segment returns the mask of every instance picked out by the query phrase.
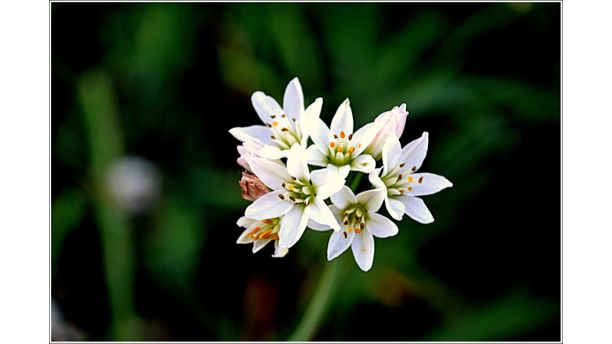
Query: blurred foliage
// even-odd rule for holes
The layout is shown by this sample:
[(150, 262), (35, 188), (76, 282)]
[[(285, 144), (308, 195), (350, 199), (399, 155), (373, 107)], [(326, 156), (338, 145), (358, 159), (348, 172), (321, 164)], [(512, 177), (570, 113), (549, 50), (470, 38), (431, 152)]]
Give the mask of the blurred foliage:
[[(234, 244), (241, 230), (234, 224), (248, 203), (239, 197), (236, 142), (226, 130), (257, 123), (249, 98), (253, 91), (262, 90), (279, 100), (289, 79), (299, 76), (307, 103), (324, 96), (322, 118), (328, 122), (343, 98), (350, 97), (356, 125), (362, 125), (393, 106), (406, 101), (410, 113), (402, 141), (403, 145), (428, 130), (431, 135), (429, 152), (423, 169), (449, 177), (455, 187), (425, 199), (437, 221), (425, 227), (409, 219), (402, 220), (398, 237), (377, 241), (374, 267), (367, 275), (358, 270), (348, 251), (338, 263), (342, 272), (315, 340), (560, 340), (559, 281), (560, 4), (460, 3), (252, 3), (230, 4), (208, 3), (150, 3), (92, 4), (52, 3), (52, 293), (67, 322), (75, 324), (92, 340), (283, 340), (290, 335), (311, 298), (324, 266), (328, 234), (308, 230), (298, 245), (282, 260), (271, 259), (266, 251), (253, 256), (249, 247)], [(104, 179), (107, 166), (124, 155), (141, 155), (157, 166), (163, 176), (160, 202), (144, 213), (134, 214), (111, 203)]]

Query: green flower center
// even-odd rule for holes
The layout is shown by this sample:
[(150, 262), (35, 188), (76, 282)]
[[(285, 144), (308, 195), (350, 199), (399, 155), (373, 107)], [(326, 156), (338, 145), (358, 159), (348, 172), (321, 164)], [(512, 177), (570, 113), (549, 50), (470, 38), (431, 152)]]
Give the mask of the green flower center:
[(355, 231), (356, 234), (360, 234), (365, 228), (367, 219), (367, 212), (364, 205), (360, 204), (352, 204), (343, 210), (341, 214), (343, 218), (343, 224), (345, 228), (344, 236), (347, 237), (347, 232), (349, 233)]
[(272, 133), (271, 138), (282, 150), (289, 149), (294, 143), (299, 143), (301, 139), (301, 135), (298, 130), (296, 123), (296, 119), (293, 117), (289, 118), (286, 114), (281, 114), (280, 116), (274, 115), (271, 116), (272, 122), (266, 124), (267, 127), (271, 129)]
[(404, 163), (403, 163), (388, 172), (385, 176), (381, 178), (385, 184), (387, 188), (387, 192), (389, 196), (394, 196), (412, 192), (413, 188), (413, 185), (422, 183), (424, 178), (425, 177), (421, 176), (417, 179), (411, 174), (416, 170), (416, 166), (406, 167)]
[(267, 239), (274, 240), (278, 240), (278, 233), (280, 230), (280, 218), (276, 218), (272, 219), (268, 219), (260, 221), (254, 226), (248, 236), (254, 240), (262, 240)]
[(311, 181), (307, 181), (303, 179), (299, 179), (292, 177), (292, 181), (287, 181), (282, 184), (282, 186), (286, 191), (286, 192), (279, 194), (279, 198), (289, 200), (296, 204), (301, 203), (308, 205), (314, 201), (316, 196), (316, 188)]
[[(341, 132), (333, 135), (335, 140), (330, 141), (328, 149), (329, 151), (328, 155), (329, 159), (329, 162), (337, 166), (342, 166), (348, 164), (352, 161), (353, 157), (352, 155), (356, 149), (352, 144), (353, 133), (348, 135), (343, 131), (339, 131)], [(362, 144), (358, 144), (356, 148), (360, 148)]]

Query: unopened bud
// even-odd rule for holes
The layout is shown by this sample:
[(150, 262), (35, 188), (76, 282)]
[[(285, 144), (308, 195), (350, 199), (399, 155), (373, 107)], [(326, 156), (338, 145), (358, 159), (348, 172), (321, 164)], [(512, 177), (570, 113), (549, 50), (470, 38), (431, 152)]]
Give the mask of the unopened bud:
[(269, 192), (269, 190), (266, 186), (258, 177), (251, 173), (246, 171), (242, 173), (242, 177), (239, 183), (242, 190), (242, 197), (246, 200), (250, 201), (254, 201), (265, 194)]
[(394, 134), (400, 139), (404, 129), (408, 113), (405, 104), (401, 104), (399, 107), (395, 106), (392, 110), (382, 113), (375, 119), (374, 123), (380, 123), (380, 128), (368, 147), (366, 148), (365, 153), (371, 155), (377, 160), (381, 158), (383, 145), (390, 134)]

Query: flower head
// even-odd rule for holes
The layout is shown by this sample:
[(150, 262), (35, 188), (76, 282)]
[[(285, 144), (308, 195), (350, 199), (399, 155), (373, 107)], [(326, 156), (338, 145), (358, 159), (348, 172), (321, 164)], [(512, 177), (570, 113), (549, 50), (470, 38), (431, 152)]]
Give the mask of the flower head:
[(339, 230), (339, 225), (324, 201), (339, 190), (344, 184), (345, 180), (335, 173), (325, 169), (317, 170), (310, 173), (304, 158), (304, 150), (296, 143), (289, 152), (286, 166), (261, 158), (252, 157), (246, 158), (255, 175), (273, 191), (259, 198), (245, 210), (245, 216), (252, 219), (261, 220), (280, 217), (279, 242), (280, 247), (289, 248), (299, 240), (305, 229), (309, 219), (313, 220)]
[[(396, 235), (399, 228), (390, 220), (384, 216), (376, 213), (380, 208), (385, 198), (385, 190), (375, 189), (362, 192), (355, 196), (351, 189), (345, 186), (340, 191), (332, 196), (330, 209), (336, 218), (341, 224), (341, 230), (333, 233), (328, 243), (327, 256), (329, 261), (336, 258), (350, 246), (357, 264), (363, 271), (367, 271), (372, 267), (374, 256), (374, 241), (373, 237), (384, 238)], [(312, 222), (308, 225), (319, 230), (327, 229), (323, 226)]]
[(320, 114), (323, 99), (318, 98), (305, 110), (302, 89), (298, 78), (294, 78), (287, 86), (284, 95), (282, 109), (275, 99), (260, 91), (254, 92), (251, 99), (254, 108), (264, 125), (255, 125), (247, 127), (233, 128), (229, 131), (234, 137), (241, 141), (255, 140), (263, 146), (257, 151), (257, 155), (271, 159), (279, 159), (286, 156), (287, 152), (296, 142), (305, 148), (309, 134), (309, 129)]
[(353, 116), (349, 101), (347, 98), (338, 108), (332, 120), (330, 129), (320, 118), (313, 124), (312, 129), (311, 137), (315, 145), (308, 148), (308, 163), (317, 166), (326, 166), (331, 170), (336, 171), (341, 177), (345, 178), (351, 170), (367, 173), (371, 172), (375, 167), (375, 161), (369, 154), (361, 154), (371, 142), (378, 130), (381, 124), (377, 123), (370, 123), (354, 132)]
[(421, 166), (426, 156), (428, 144), (428, 133), (424, 132), (421, 137), (409, 143), (402, 149), (398, 138), (394, 135), (390, 135), (383, 147), (382, 154), (383, 167), (376, 169), (369, 174), (369, 180), (375, 187), (386, 190), (385, 205), (390, 215), (398, 221), (402, 219), (404, 213), (420, 223), (426, 224), (435, 221), (423, 200), (416, 196), (422, 196), (434, 194), (447, 187), (452, 187), (452, 183), (444, 177), (430, 173), (415, 173)]
[(390, 134), (395, 134), (397, 138), (400, 138), (403, 132), (408, 114), (406, 110), (406, 104), (401, 104), (400, 107), (396, 106), (392, 109), (381, 114), (375, 119), (374, 123), (380, 123), (380, 128), (369, 145), (364, 152), (369, 154), (377, 160), (381, 159), (382, 152), (382, 148)]

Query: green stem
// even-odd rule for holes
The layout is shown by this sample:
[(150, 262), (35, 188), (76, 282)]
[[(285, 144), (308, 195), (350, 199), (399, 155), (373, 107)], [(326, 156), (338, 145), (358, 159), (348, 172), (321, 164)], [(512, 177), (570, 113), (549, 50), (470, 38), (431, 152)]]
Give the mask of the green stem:
[(326, 264), (322, 275), (316, 290), (300, 322), (294, 331), (289, 337), (288, 341), (308, 341), (312, 338), (319, 326), (325, 312), (327, 304), (332, 295), (339, 278), (340, 272), (340, 266), (343, 262), (337, 260)]
[(125, 212), (115, 207), (110, 201), (106, 190), (105, 171), (109, 164), (119, 158), (123, 153), (123, 147), (118, 118), (118, 113), (110, 79), (104, 71), (96, 71), (87, 74), (80, 78), (77, 89), (84, 121), (88, 134), (91, 163), (90, 169), (93, 185), (95, 213), (100, 235), (105, 272), (105, 277), (111, 312), (111, 339), (118, 340), (137, 340), (141, 339), (137, 316), (134, 307), (134, 282), (135, 258), (133, 254), (132, 232), (128, 216)]
[[(333, 261), (326, 264), (320, 280), (311, 300), (307, 307), (303, 317), (294, 331), (289, 337), (288, 341), (308, 341), (312, 338), (319, 326), (325, 313), (326, 308), (338, 282), (342, 263), (342, 256)], [(362, 178), (363, 173), (357, 173), (351, 183), (351, 189), (355, 192)]]
[(358, 187), (363, 175), (363, 173), (358, 172), (354, 178), (351, 184), (351, 190), (354, 192), (356, 192), (357, 188)]

